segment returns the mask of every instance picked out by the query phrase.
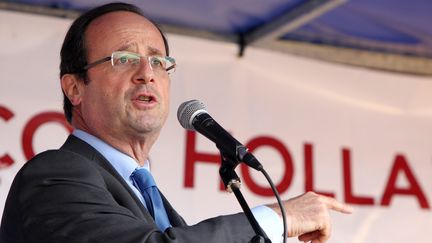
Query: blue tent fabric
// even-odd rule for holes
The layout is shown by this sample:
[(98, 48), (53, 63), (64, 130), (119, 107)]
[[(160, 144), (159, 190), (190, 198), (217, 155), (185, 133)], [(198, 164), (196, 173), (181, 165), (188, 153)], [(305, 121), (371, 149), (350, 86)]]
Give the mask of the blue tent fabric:
[[(271, 25), (273, 21), (280, 20), (280, 16), (286, 16), (297, 11), (302, 7), (309, 6), (305, 14), (299, 14), (296, 19), (285, 18), (286, 24), (305, 16), (323, 3), (341, 2), (326, 10), (289, 30), (277, 34), (273, 39), (278, 42), (297, 43), (307, 43), (313, 47), (325, 46), (364, 51), (375, 53), (397, 55), (416, 59), (403, 59), (411, 63), (407, 66), (422, 66), (411, 72), (425, 72), (432, 76), (432, 71), (428, 71), (432, 65), (432, 29), (430, 25), (432, 21), (432, 1), (426, 0), (273, 0), (179, 0), (175, 1), (169, 0), (130, 0), (126, 2), (135, 4), (142, 8), (147, 15), (162, 25), (172, 26), (190, 32), (199, 31), (221, 36), (228, 41), (250, 44), (242, 39), (264, 26)], [(59, 9), (67, 11), (84, 11), (97, 5), (110, 2), (103, 0), (96, 1), (78, 0), (23, 0), (1, 1), (6, 6), (24, 4), (28, 6), (43, 7), (47, 9)], [(280, 24), (274, 28), (282, 28), (285, 23)], [(266, 32), (258, 32), (264, 36)], [(421, 63), (412, 63), (413, 60)]]
[(427, 24), (432, 22), (432, 2), (423, 0), (406, 1), (400, 0), (356, 0), (343, 5), (327, 13), (293, 32), (283, 36), (283, 39), (321, 43), (363, 49), (426, 57), (432, 57), (432, 28)]

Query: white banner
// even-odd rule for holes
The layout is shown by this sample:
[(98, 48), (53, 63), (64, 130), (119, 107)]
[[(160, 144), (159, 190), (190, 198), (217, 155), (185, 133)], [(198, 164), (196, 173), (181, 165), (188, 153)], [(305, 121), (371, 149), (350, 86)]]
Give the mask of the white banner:
[[(213, 144), (201, 135), (186, 132), (177, 122), (176, 113), (178, 105), (189, 99), (199, 99), (207, 105), (209, 113), (238, 139), (251, 149), (271, 176), (285, 199), (310, 190), (330, 195), (353, 206), (356, 212), (351, 215), (332, 214), (334, 225), (332, 243), (410, 242), (423, 242), (429, 239), (428, 229), (431, 221), (432, 181), (432, 78), (389, 73), (338, 65), (282, 54), (248, 48), (243, 58), (237, 58), (237, 46), (230, 44), (213, 42), (181, 36), (169, 35), (172, 53), (179, 63), (177, 71), (172, 76), (170, 116), (160, 138), (151, 151), (152, 168), (161, 190), (190, 224), (212, 216), (241, 211), (233, 194), (220, 190), (218, 151)], [(47, 149), (60, 147), (69, 132), (62, 115), (62, 97), (58, 78), (59, 49), (71, 20), (0, 11), (0, 62), (1, 78), (0, 103), (0, 208), (4, 208), (4, 202), (14, 175), (31, 156)], [(237, 171), (243, 182), (242, 192), (251, 206), (274, 201), (263, 176), (240, 166)]]

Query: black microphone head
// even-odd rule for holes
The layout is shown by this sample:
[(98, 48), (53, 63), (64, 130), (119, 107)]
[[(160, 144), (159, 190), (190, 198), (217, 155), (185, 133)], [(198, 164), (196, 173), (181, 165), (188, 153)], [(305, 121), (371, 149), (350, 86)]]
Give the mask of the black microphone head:
[(195, 116), (201, 113), (207, 113), (206, 106), (201, 101), (197, 100), (191, 100), (189, 101), (183, 102), (179, 107), (177, 112), (177, 116), (178, 120), (183, 128), (190, 130), (195, 130), (193, 126), (193, 120)]

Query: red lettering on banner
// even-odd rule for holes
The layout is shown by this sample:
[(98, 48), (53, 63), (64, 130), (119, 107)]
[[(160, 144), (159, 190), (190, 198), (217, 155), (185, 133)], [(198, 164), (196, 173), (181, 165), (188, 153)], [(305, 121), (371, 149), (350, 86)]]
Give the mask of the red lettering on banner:
[[(293, 161), (289, 152), (282, 142), (273, 138), (264, 136), (252, 139), (249, 143), (245, 146), (252, 152), (259, 147), (264, 146), (268, 146), (273, 148), (277, 150), (282, 156), (285, 165), (283, 177), (279, 184), (276, 185), (277, 191), (281, 194), (286, 191), (289, 187), (291, 183), (293, 176), (294, 170)], [(270, 187), (263, 187), (254, 182), (250, 174), (249, 167), (242, 164), (241, 169), (244, 181), (251, 191), (259, 195), (264, 196), (274, 196), (273, 192)]]
[(305, 144), (304, 145), (304, 156), (305, 180), (305, 192), (311, 191), (334, 198), (335, 194), (331, 192), (327, 192), (315, 190), (314, 183), (313, 162), (313, 145), (308, 143), (307, 143)]
[[(201, 153), (196, 151), (196, 132), (192, 131), (186, 131), (186, 147), (185, 164), (185, 168), (184, 187), (194, 187), (195, 167), (196, 163), (200, 162), (209, 163), (213, 163), (220, 166), (221, 162), (220, 154), (218, 152), (217, 154)], [(224, 185), (222, 181), (220, 181), (220, 190), (224, 190)]]
[(59, 123), (69, 131), (67, 132), (72, 132), (73, 129), (66, 120), (63, 114), (59, 112), (44, 112), (37, 115), (30, 119), (26, 125), (23, 131), (22, 138), (22, 144), (24, 155), (27, 160), (31, 159), (35, 154), (33, 147), (33, 141), (34, 135), (37, 129), (43, 124), (51, 122), (55, 122)]
[(12, 111), (5, 107), (0, 105), (0, 117), (5, 121), (9, 121), (14, 115)]
[[(416, 197), (419, 203), (421, 208), (428, 209), (430, 208), (428, 201), (407, 162), (404, 156), (397, 154), (380, 204), (387, 207), (394, 195), (408, 195)], [(284, 176), (276, 186), (277, 190), (282, 194), (290, 187), (294, 174), (294, 164), (290, 153), (285, 145), (279, 140), (272, 137), (262, 136), (251, 139), (246, 145), (251, 152), (264, 146), (276, 150), (281, 154), (285, 167), (281, 170)], [(196, 145), (196, 133), (189, 130), (186, 134), (186, 152), (185, 175), (184, 183), (185, 187), (194, 187), (195, 170), (195, 166), (198, 162), (215, 164), (220, 166), (220, 157), (219, 153), (207, 153), (197, 152)], [(376, 198), (371, 196), (359, 195), (354, 193), (353, 175), (351, 159), (351, 151), (347, 148), (342, 148), (342, 164), (344, 199), (345, 203), (360, 205), (374, 205)], [(304, 160), (304, 183), (305, 191), (311, 191), (335, 198), (337, 193), (329, 191), (317, 191), (314, 182), (314, 148), (312, 143), (305, 143), (303, 148)], [(273, 196), (272, 188), (258, 185), (251, 174), (250, 168), (244, 164), (240, 164), (240, 169), (242, 173), (242, 179), (245, 185), (255, 194), (262, 196)], [(409, 184), (408, 188), (401, 188), (396, 186), (397, 177), (404, 172)], [(224, 187), (220, 180), (221, 191)]]
[[(422, 190), (407, 162), (403, 155), (397, 155), (395, 159), (393, 167), (391, 171), (389, 179), (385, 189), (383, 197), (380, 205), (388, 206), (393, 196), (397, 194), (402, 195), (411, 195), (417, 198), (421, 208), (426, 209), (430, 208), (429, 204)], [(397, 178), (400, 173), (404, 173), (410, 185), (406, 188), (397, 188), (396, 185)]]
[[(13, 158), (7, 153), (6, 153), (0, 157), (0, 169), (3, 168), (5, 168), (11, 166), (14, 162)], [(12, 111), (5, 107), (0, 105), (0, 118), (1, 118), (5, 121), (9, 121), (14, 115), (14, 113)]]
[(351, 171), (351, 161), (350, 150), (345, 148), (342, 150), (343, 168), (344, 188), (344, 192), (345, 202), (347, 203), (363, 205), (373, 205), (375, 200), (371, 197), (361, 196), (357, 196), (353, 194), (352, 182)]

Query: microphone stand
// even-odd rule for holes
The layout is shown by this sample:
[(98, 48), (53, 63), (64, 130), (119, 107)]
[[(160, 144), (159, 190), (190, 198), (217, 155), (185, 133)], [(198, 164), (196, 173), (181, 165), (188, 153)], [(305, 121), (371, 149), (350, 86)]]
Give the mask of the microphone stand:
[(245, 199), (242, 194), (240, 190), (241, 183), (240, 179), (236, 173), (234, 169), (240, 163), (237, 161), (225, 156), (221, 149), (221, 159), (222, 163), (219, 172), (226, 189), (229, 192), (233, 192), (235, 195), (244, 212), (256, 235), (252, 238), (250, 242), (255, 243), (271, 243), (271, 241), (259, 225)]

